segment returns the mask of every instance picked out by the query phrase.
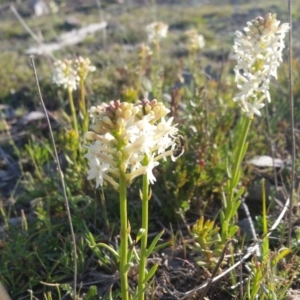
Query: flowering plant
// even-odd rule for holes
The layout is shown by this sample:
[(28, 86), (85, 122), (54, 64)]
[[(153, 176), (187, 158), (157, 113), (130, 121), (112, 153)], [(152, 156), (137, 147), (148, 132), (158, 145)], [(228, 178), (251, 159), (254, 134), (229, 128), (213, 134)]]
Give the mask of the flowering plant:
[(80, 91), (80, 97), (79, 106), (82, 120), (82, 129), (84, 132), (87, 131), (88, 125), (88, 116), (86, 108), (85, 92), (85, 88), (84, 84), (87, 76), (90, 72), (93, 72), (97, 69), (91, 65), (91, 61), (87, 58), (80, 57), (73, 60), (66, 59), (62, 61), (58, 59), (54, 64), (54, 68), (52, 76), (52, 81), (59, 86), (61, 86), (68, 91), (68, 97), (72, 116), (73, 128), (78, 135), (78, 127), (75, 107), (72, 92), (79, 87)]
[(198, 32), (196, 30), (192, 29), (185, 32), (185, 33), (188, 39), (187, 42), (187, 46), (188, 50), (192, 53), (200, 49), (204, 48), (205, 44), (205, 40), (203, 36), (204, 35), (198, 34)]
[[(164, 117), (169, 111), (163, 104), (154, 100), (150, 101), (144, 100), (136, 106), (127, 102), (112, 101), (109, 105), (103, 104), (96, 107), (91, 107), (92, 125), (93, 130), (85, 134), (86, 139), (95, 141), (85, 148), (90, 150), (85, 156), (89, 161), (90, 170), (89, 171), (88, 179), (96, 179), (96, 187), (103, 184), (104, 179), (118, 189), (118, 179), (123, 175), (129, 185), (136, 177), (144, 174), (148, 174), (148, 181), (153, 184), (156, 180), (152, 172), (153, 168), (157, 166), (161, 158), (165, 159), (170, 155), (174, 161), (173, 151), (176, 145), (175, 142), (178, 130), (176, 127), (171, 125), (173, 118), (166, 121)], [(145, 155), (148, 159), (146, 166), (143, 162)]]
[(234, 49), (235, 54), (234, 57), (238, 62), (234, 69), (237, 86), (240, 91), (233, 100), (239, 103), (242, 110), (248, 117), (252, 118), (254, 114), (261, 116), (260, 110), (264, 105), (264, 99), (271, 103), (271, 98), (269, 92), (269, 86), (271, 77), (277, 78), (277, 69), (282, 59), (282, 51), (285, 47), (284, 38), (289, 29), (289, 24), (285, 23), (280, 25), (280, 21), (276, 20), (276, 15), (268, 13), (263, 17), (259, 17), (247, 23), (247, 27), (244, 28), (246, 35), (238, 31), (235, 32)]
[(225, 187), (225, 192), (223, 196), (224, 209), (220, 215), (222, 226), (222, 242), (224, 243), (236, 233), (239, 228), (233, 224), (237, 210), (240, 205), (240, 197), (244, 191), (243, 187), (239, 187), (240, 176), (241, 174), (240, 167), (248, 146), (246, 141), (250, 126), (254, 115), (262, 116), (260, 110), (264, 105), (264, 100), (271, 101), (269, 90), (269, 86), (271, 77), (277, 78), (277, 68), (282, 60), (282, 51), (284, 48), (284, 44), (283, 40), (287, 31), (290, 29), (287, 23), (280, 25), (280, 21), (276, 20), (276, 15), (268, 13), (263, 17), (259, 17), (247, 23), (247, 27), (243, 28), (247, 35), (245, 35), (238, 31), (235, 34), (234, 47), (235, 57), (237, 64), (234, 69), (236, 77), (237, 86), (240, 91), (233, 100), (237, 102), (240, 106), (244, 115), (240, 120), (238, 132), (232, 158), (233, 164), (232, 168), (228, 168), (228, 180)]
[[(163, 79), (164, 76), (162, 76), (163, 72), (162, 66), (160, 60), (160, 42), (162, 39), (167, 37), (168, 31), (168, 25), (162, 22), (154, 22), (146, 26), (146, 30), (148, 34), (148, 39), (149, 43), (153, 43), (154, 47), (154, 58), (151, 70), (151, 79), (152, 83), (150, 88), (152, 93), (154, 97), (161, 98)], [(146, 89), (148, 93), (149, 90), (149, 84), (147, 84), (148, 87)]]
[[(85, 138), (92, 141), (91, 145), (86, 145), (88, 152), (85, 156), (89, 161), (88, 179), (95, 179), (97, 187), (107, 181), (119, 192), (120, 198), (121, 240), (121, 248), (119, 252), (122, 299), (129, 299), (127, 274), (130, 266), (131, 255), (128, 255), (128, 247), (129, 231), (127, 215), (127, 206), (126, 187), (137, 177), (143, 174), (143, 186), (141, 194), (142, 206), (142, 225), (137, 240), (141, 239), (141, 248), (139, 260), (139, 281), (137, 293), (139, 300), (144, 300), (145, 284), (154, 274), (157, 264), (148, 272), (146, 268), (146, 259), (150, 255), (162, 233), (158, 235), (147, 250), (148, 224), (148, 202), (151, 197), (149, 190), (149, 183), (153, 184), (156, 180), (152, 170), (160, 163), (158, 161), (169, 156), (174, 160), (183, 153), (179, 149), (182, 145), (182, 137), (178, 135), (178, 129), (172, 124), (173, 118), (166, 120), (165, 116), (169, 111), (162, 103), (155, 100), (144, 100), (135, 105), (126, 102), (114, 101), (91, 108), (92, 124), (92, 131), (85, 133)], [(111, 249), (112, 254), (116, 255), (115, 251)]]
[(87, 57), (86, 59), (81, 56), (73, 60), (68, 59), (55, 61), (54, 66), (52, 77), (53, 82), (59, 86), (63, 86), (64, 89), (71, 89), (71, 91), (76, 90), (80, 81), (86, 79), (88, 73), (93, 72), (96, 70), (95, 66), (92, 66), (90, 61)]
[(162, 39), (167, 37), (168, 31), (168, 25), (162, 22), (154, 22), (148, 25), (147, 24), (146, 30), (148, 34), (148, 40), (150, 43), (152, 42), (156, 43), (160, 41)]
[(78, 73), (76, 69), (74, 69), (72, 60), (71, 60), (66, 59), (62, 61), (60, 60), (55, 61), (54, 66), (54, 70), (52, 76), (52, 78), (53, 82), (59, 86), (61, 86), (65, 89), (67, 89), (76, 90), (80, 79), (78, 75)]

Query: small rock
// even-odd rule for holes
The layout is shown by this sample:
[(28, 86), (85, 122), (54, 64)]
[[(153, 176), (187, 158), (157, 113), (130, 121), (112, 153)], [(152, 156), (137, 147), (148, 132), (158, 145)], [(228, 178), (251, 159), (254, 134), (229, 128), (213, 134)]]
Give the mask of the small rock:
[(12, 107), (8, 105), (1, 104), (0, 107), (0, 121), (3, 115), (6, 120), (10, 120), (14, 118), (15, 117), (15, 113)]
[(241, 220), (236, 224), (239, 226), (241, 235), (245, 235), (246, 240), (253, 240), (256, 238), (253, 235), (253, 231), (252, 227), (253, 225), (248, 218), (245, 218)]
[(274, 158), (274, 162), (272, 157), (265, 155), (261, 155), (263, 156), (256, 156), (248, 161), (248, 162), (246, 163), (251, 164), (257, 167), (267, 168), (269, 167), (282, 168), (284, 167), (284, 163), (281, 159), (277, 158)]
[(285, 300), (299, 300), (300, 298), (300, 290), (297, 290), (289, 289), (286, 296)]
[(31, 122), (36, 120), (45, 119), (45, 113), (40, 111), (32, 111), (21, 118), (19, 122), (20, 125), (26, 125)]

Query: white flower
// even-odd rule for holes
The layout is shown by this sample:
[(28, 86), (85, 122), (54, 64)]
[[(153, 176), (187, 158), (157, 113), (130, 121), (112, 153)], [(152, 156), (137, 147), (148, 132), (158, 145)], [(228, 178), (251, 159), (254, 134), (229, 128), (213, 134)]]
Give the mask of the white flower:
[(129, 161), (128, 161), (131, 168), (131, 170), (129, 171), (133, 172), (138, 169), (142, 167), (142, 165), (141, 163), (144, 158), (144, 154), (142, 153), (134, 152), (136, 153), (132, 153), (132, 155), (130, 157)]
[(158, 42), (162, 39), (167, 37), (168, 31), (168, 25), (162, 22), (154, 22), (146, 26), (146, 30), (148, 35), (148, 40), (150, 43), (153, 42)]
[(85, 80), (89, 72), (93, 72), (97, 69), (93, 66), (88, 58), (84, 59), (81, 56), (74, 60), (57, 60), (54, 64), (54, 70), (52, 76), (53, 82), (59, 86), (63, 86), (63, 88), (67, 89), (71, 89), (71, 91), (76, 90), (80, 80)]
[(205, 40), (203, 35), (198, 35), (198, 40), (197, 38), (198, 44), (200, 49), (204, 48), (205, 44)]
[(94, 141), (91, 145), (85, 146), (89, 151), (85, 156), (89, 161), (89, 166), (88, 179), (96, 179), (96, 186), (102, 185), (104, 180), (115, 185), (122, 173), (130, 184), (137, 177), (146, 173), (149, 183), (154, 183), (156, 179), (153, 174), (153, 169), (160, 163), (157, 161), (170, 155), (174, 161), (173, 155), (174, 146), (178, 133), (178, 129), (172, 124), (173, 118), (166, 120), (164, 116), (168, 113), (168, 109), (161, 103), (154, 100), (144, 100), (135, 106), (128, 103), (116, 101), (111, 102), (110, 105), (103, 104), (103, 105), (91, 108), (94, 124), (92, 127), (95, 132), (89, 132), (84, 135), (88, 139)]
[(137, 177), (141, 175), (147, 174), (148, 180), (149, 183), (153, 184), (156, 180), (156, 179), (153, 173), (153, 169), (160, 164), (156, 161), (154, 159), (154, 155), (152, 155), (149, 159), (149, 160), (146, 166), (145, 166), (141, 164), (140, 165), (138, 168), (136, 168), (131, 172), (126, 175), (129, 182), (131, 182)]
[(96, 67), (91, 65), (91, 62), (89, 58), (84, 58), (80, 56), (78, 58), (74, 60), (74, 68), (78, 74), (81, 80), (85, 80), (88, 74), (88, 73), (93, 72), (96, 70)]
[(100, 161), (100, 159), (95, 155), (93, 156), (89, 156), (90, 162), (89, 160), (89, 165), (90, 169), (88, 171), (88, 175), (87, 179), (89, 180), (96, 179), (96, 187), (101, 186), (103, 185), (103, 181), (104, 173), (108, 171), (110, 166), (109, 164)]
[(52, 77), (53, 82), (59, 86), (63, 86), (63, 88), (67, 89), (71, 89), (71, 91), (76, 90), (80, 79), (76, 70), (73, 68), (71, 60), (67, 60), (61, 61), (62, 60), (57, 60), (54, 64), (54, 69)]
[(154, 138), (156, 139), (157, 151), (158, 154), (162, 154), (163, 159), (166, 160), (167, 153), (166, 152), (174, 143), (175, 140), (178, 133), (178, 129), (174, 126), (172, 125), (173, 117), (171, 117), (167, 122), (163, 116), (160, 123), (157, 126), (156, 134)]
[(160, 164), (156, 161), (154, 161), (154, 156), (153, 154), (150, 158), (148, 163), (146, 167), (146, 172), (148, 179), (148, 180), (151, 184), (155, 184), (154, 183), (156, 180), (155, 176), (153, 174), (153, 169)]
[(252, 117), (255, 113), (257, 116), (261, 116), (261, 113), (259, 109), (263, 108), (265, 105), (266, 104), (262, 103), (261, 102), (264, 98), (260, 101), (254, 100), (254, 102), (253, 103), (247, 102), (243, 103), (245, 104), (245, 107), (241, 107), (243, 112), (249, 117)]
[(280, 21), (276, 20), (276, 16), (269, 13), (264, 18), (260, 17), (247, 23), (247, 27), (244, 28), (246, 35), (238, 31), (235, 33), (234, 48), (235, 53), (234, 58), (238, 61), (234, 69), (237, 85), (240, 91), (233, 100), (238, 102), (243, 110), (251, 119), (254, 114), (261, 115), (259, 111), (263, 106), (262, 100), (266, 98), (269, 103), (270, 101), (269, 86), (271, 77), (277, 78), (277, 69), (282, 59), (282, 51), (284, 47), (284, 37), (290, 26), (286, 23), (280, 25)]
[(203, 36), (203, 35), (197, 33), (197, 31), (193, 29), (186, 31), (185, 35), (186, 34), (188, 38), (188, 42), (187, 46), (190, 51), (195, 51), (204, 48), (205, 44), (205, 40)]

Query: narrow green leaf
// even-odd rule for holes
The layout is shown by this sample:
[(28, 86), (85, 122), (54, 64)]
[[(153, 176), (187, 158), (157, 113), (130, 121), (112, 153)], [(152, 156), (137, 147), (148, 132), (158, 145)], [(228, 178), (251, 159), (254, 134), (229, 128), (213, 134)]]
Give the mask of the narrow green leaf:
[(238, 226), (234, 226), (230, 228), (229, 233), (230, 237), (234, 236), (239, 229), (239, 227)]
[(147, 250), (146, 253), (146, 257), (150, 257), (149, 256), (153, 251), (153, 250), (155, 247), (157, 243), (161, 237), (164, 233), (164, 230), (161, 232), (155, 237), (150, 246)]
[[(134, 248), (134, 243), (132, 239), (131, 235), (128, 235), (129, 245), (129, 247), (132, 247), (134, 258), (135, 256), (135, 259), (139, 265), (140, 258), (138, 253), (137, 252), (135, 246)], [(129, 259), (128, 261), (130, 261)]]
[(223, 224), (225, 217), (223, 210), (222, 212), (221, 210), (220, 214), (220, 218), (221, 224)]
[(276, 256), (272, 259), (272, 263), (273, 265), (277, 265), (278, 262), (286, 256), (290, 254), (291, 252), (292, 251), (288, 248), (283, 248), (281, 249), (280, 249)]
[(145, 283), (151, 279), (155, 273), (158, 267), (158, 264), (153, 265), (152, 267), (148, 272), (145, 277), (144, 283)]
[(133, 263), (132, 262), (128, 262), (130, 263), (126, 264), (124, 270), (126, 274), (133, 265)]
[(228, 230), (228, 222), (229, 221), (225, 220), (225, 216), (224, 219), (222, 223), (222, 228), (224, 232), (227, 232)]
[(136, 242), (138, 242), (145, 233), (145, 229), (144, 228), (140, 228), (137, 234), (136, 238)]
[(199, 228), (202, 230), (203, 228), (204, 218), (205, 217), (201, 216), (197, 223), (198, 223), (197, 226)]
[(244, 145), (244, 147), (242, 149), (241, 155), (242, 161), (244, 159), (248, 146), (248, 142), (247, 141)]
[(157, 251), (161, 249), (163, 249), (174, 244), (172, 243), (174, 242), (170, 241), (168, 242), (167, 242), (160, 244), (153, 248), (155, 249), (152, 251)]
[(233, 216), (235, 214), (236, 214), (237, 211), (240, 206), (241, 202), (241, 201), (238, 200), (234, 205), (232, 209)]
[(93, 252), (97, 257), (99, 259), (103, 259), (103, 255), (98, 248), (94, 239), (93, 235), (89, 232), (86, 235), (86, 240)]
[(127, 262), (130, 263), (132, 261), (133, 253), (134, 246), (133, 246), (128, 249), (127, 258)]
[(214, 237), (215, 238), (211, 240), (206, 242), (208, 246), (218, 243), (222, 240), (221, 239), (220, 235), (218, 235)]
[(241, 187), (238, 191), (234, 198), (234, 201), (239, 200), (239, 199), (242, 195), (244, 192), (245, 188), (243, 187)]
[(236, 173), (235, 179), (234, 177), (233, 180), (231, 188), (233, 188), (237, 186), (239, 182), (241, 175), (241, 174), (240, 170), (237, 170)]
[(232, 175), (229, 165), (229, 161), (227, 157), (226, 158), (226, 172), (229, 179), (231, 179)]
[(99, 243), (97, 244), (91, 248), (99, 246), (104, 248), (111, 252), (116, 258), (120, 259), (120, 256), (117, 251), (116, 251), (111, 247), (108, 245), (104, 243)]

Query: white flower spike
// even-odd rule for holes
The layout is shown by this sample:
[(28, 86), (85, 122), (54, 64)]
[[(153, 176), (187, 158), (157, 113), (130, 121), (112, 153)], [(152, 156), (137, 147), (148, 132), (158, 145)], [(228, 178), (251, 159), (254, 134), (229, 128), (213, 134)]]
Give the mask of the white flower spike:
[(62, 60), (57, 60), (54, 64), (54, 71), (52, 77), (53, 82), (59, 86), (61, 86), (66, 89), (71, 89), (71, 91), (76, 90), (80, 79), (77, 72), (73, 67), (72, 64), (73, 64), (72, 60), (68, 60), (60, 61)]
[(188, 39), (187, 42), (187, 47), (191, 53), (201, 49), (205, 47), (205, 40), (203, 36), (204, 35), (198, 34), (198, 32), (196, 30), (192, 29), (185, 32), (185, 33)]
[(178, 134), (178, 129), (172, 124), (173, 118), (165, 121), (165, 115), (170, 112), (163, 104), (154, 100), (143, 100), (135, 105), (128, 103), (117, 101), (111, 101), (109, 105), (103, 104), (90, 109), (93, 122), (92, 128), (94, 132), (86, 132), (85, 137), (93, 142), (89, 145), (84, 145), (89, 151), (85, 156), (89, 161), (88, 180), (96, 179), (96, 187), (101, 186), (105, 180), (111, 184), (117, 189), (119, 176), (124, 176), (129, 184), (137, 177), (147, 173), (149, 183), (153, 184), (156, 180), (152, 170), (159, 164), (159, 160), (171, 156), (172, 160), (176, 159), (175, 151), (178, 150), (177, 140)]
[(54, 64), (54, 70), (52, 76), (52, 81), (59, 86), (61, 86), (65, 89), (69, 89), (72, 91), (76, 90), (81, 80), (85, 80), (89, 72), (93, 72), (97, 69), (93, 66), (88, 58), (85, 59), (81, 56), (74, 60), (70, 60), (66, 59), (62, 61), (63, 60), (57, 60)]
[(146, 30), (148, 34), (148, 40), (150, 43), (152, 42), (156, 43), (160, 41), (162, 39), (167, 37), (168, 31), (168, 25), (162, 22), (154, 22), (148, 25), (147, 24)]
[(248, 117), (253, 118), (254, 115), (261, 116), (260, 109), (264, 106), (265, 98), (269, 103), (271, 99), (269, 92), (269, 86), (271, 77), (277, 78), (277, 69), (282, 61), (282, 51), (285, 47), (284, 40), (285, 36), (289, 29), (289, 24), (285, 23), (280, 25), (280, 21), (276, 20), (276, 15), (268, 13), (263, 17), (259, 17), (247, 23), (247, 27), (244, 27), (245, 35), (239, 31), (235, 32), (234, 49), (235, 57), (237, 64), (234, 69), (237, 86), (240, 91), (233, 100), (239, 103), (242, 110)]

